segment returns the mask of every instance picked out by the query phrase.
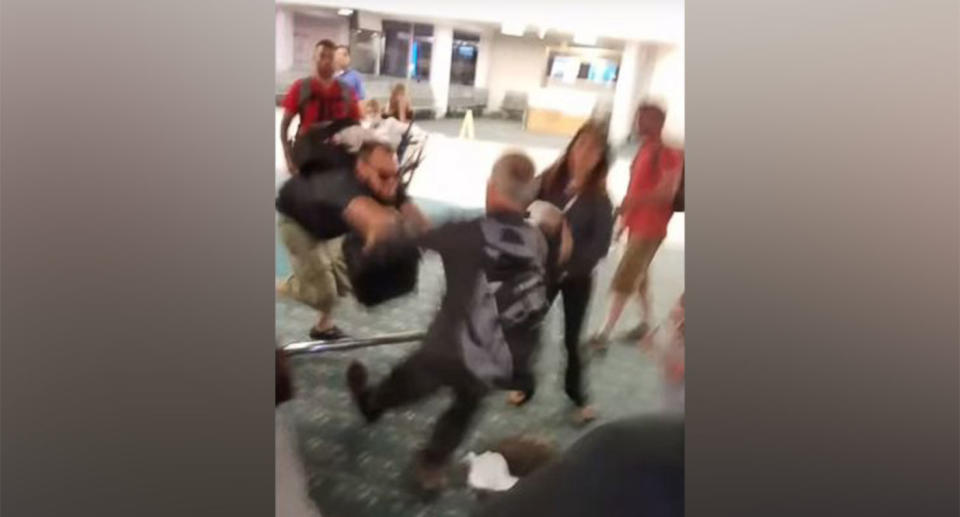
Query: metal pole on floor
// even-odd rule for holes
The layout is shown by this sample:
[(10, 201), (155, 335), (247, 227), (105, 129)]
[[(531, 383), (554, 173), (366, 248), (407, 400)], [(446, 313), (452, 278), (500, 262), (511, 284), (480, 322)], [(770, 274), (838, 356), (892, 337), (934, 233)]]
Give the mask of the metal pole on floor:
[(338, 340), (321, 340), (292, 343), (281, 347), (285, 354), (289, 356), (349, 350), (384, 345), (411, 343), (421, 341), (426, 333), (418, 332), (405, 333), (385, 335), (369, 338), (350, 338)]

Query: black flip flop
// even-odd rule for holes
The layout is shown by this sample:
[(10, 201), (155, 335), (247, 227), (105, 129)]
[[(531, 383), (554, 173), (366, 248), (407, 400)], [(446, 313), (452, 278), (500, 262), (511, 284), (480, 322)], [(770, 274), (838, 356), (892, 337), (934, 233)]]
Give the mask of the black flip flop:
[(309, 330), (309, 337), (314, 340), (333, 341), (344, 339), (348, 337), (342, 330), (335, 326), (333, 326), (328, 329), (320, 331), (313, 327)]

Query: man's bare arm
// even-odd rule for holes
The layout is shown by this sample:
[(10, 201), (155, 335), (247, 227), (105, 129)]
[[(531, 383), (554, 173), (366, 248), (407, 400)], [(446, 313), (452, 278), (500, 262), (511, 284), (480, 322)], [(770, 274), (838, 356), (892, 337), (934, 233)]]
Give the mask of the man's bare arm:
[(369, 196), (359, 196), (351, 201), (343, 212), (344, 217), (350, 227), (364, 237), (367, 249), (385, 236), (392, 232), (399, 221), (399, 212), (395, 209), (384, 206)]
[(418, 232), (423, 232), (429, 229), (431, 225), (429, 221), (419, 208), (412, 201), (406, 201), (400, 208), (400, 212), (407, 220), (411, 222)]
[(294, 166), (292, 158), (292, 144), (288, 136), (289, 128), (291, 124), (294, 114), (290, 114), (285, 112), (282, 118), (280, 126), (280, 132), (279, 136), (289, 172), (293, 174), (297, 173), (296, 167)]
[(564, 220), (561, 230), (561, 234), (560, 251), (557, 258), (559, 266), (563, 266), (570, 260), (573, 249), (574, 243), (573, 237), (568, 223)]

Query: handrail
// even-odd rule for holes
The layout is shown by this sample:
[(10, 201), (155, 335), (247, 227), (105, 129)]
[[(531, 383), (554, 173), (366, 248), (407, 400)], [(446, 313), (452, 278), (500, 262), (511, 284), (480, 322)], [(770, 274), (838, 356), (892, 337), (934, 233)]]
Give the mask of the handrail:
[(426, 336), (424, 332), (408, 332), (404, 333), (383, 335), (369, 338), (350, 338), (335, 340), (319, 340), (291, 343), (281, 347), (286, 355), (298, 355), (350, 350), (355, 349), (382, 345), (410, 343), (420, 341)]

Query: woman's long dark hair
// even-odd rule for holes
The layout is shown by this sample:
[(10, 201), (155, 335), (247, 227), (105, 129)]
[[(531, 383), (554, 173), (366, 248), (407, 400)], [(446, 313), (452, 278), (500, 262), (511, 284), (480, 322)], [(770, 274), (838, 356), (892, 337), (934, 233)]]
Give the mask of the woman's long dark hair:
[(595, 121), (588, 121), (579, 128), (561, 156), (543, 175), (543, 183), (541, 189), (541, 195), (547, 195), (554, 194), (563, 190), (570, 180), (569, 161), (569, 156), (573, 147), (580, 137), (589, 134), (594, 137), (602, 147), (601, 156), (597, 164), (590, 173), (589, 178), (583, 188), (583, 194), (607, 197), (606, 181), (611, 161), (611, 150), (607, 138), (607, 131)]

